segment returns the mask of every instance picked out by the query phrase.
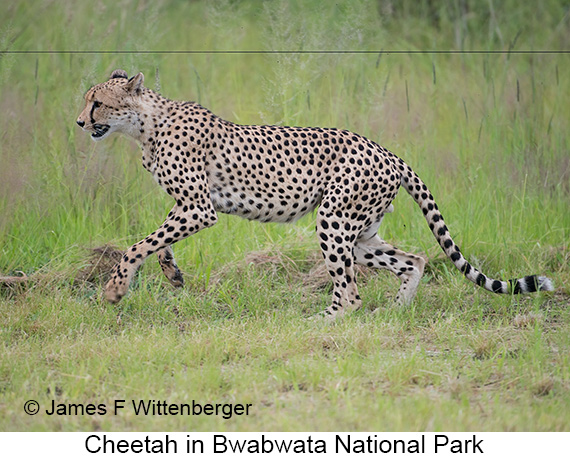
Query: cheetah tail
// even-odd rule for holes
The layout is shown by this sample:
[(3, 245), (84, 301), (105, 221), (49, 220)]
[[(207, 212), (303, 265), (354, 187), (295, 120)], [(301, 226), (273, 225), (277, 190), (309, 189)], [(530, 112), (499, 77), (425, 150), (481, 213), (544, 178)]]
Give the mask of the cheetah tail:
[(464, 257), (452, 238), (435, 201), (427, 187), (413, 170), (399, 158), (397, 165), (401, 172), (401, 182), (403, 186), (420, 207), (436, 239), (444, 252), (454, 264), (469, 280), (491, 292), (502, 294), (510, 294), (529, 293), (539, 291), (554, 291), (553, 283), (548, 277), (532, 275), (517, 279), (510, 279), (506, 281), (496, 280), (489, 278), (471, 265)]

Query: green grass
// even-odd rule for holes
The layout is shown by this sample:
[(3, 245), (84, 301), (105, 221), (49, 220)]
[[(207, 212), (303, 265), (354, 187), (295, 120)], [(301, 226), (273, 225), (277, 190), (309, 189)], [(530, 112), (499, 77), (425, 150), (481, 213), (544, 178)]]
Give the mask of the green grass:
[[(0, 54), (0, 276), (26, 273), (33, 281), (21, 286), (0, 286), (0, 430), (320, 430), (402, 430), (568, 431), (570, 422), (570, 254), (569, 61), (564, 54), (395, 54), (393, 50), (568, 50), (568, 16), (563, 3), (552, 0), (529, 6), (514, 2), (443, 2), (325, 2), (167, 2), (39, 3), (33, 6), (22, 2), (0, 4), (0, 48), (12, 50), (155, 50), (154, 54)], [(523, 297), (493, 296), (471, 284), (445, 260), (417, 206), (403, 191), (379, 231), (386, 240), (430, 259), (415, 302), (406, 308), (390, 304), (399, 286), (396, 277), (364, 270), (359, 279), (364, 308), (331, 325), (305, 319), (329, 304), (330, 287), (318, 268), (319, 256), (312, 215), (293, 225), (260, 224), (221, 215), (218, 225), (175, 245), (176, 258), (187, 279), (183, 291), (170, 288), (153, 257), (142, 268), (126, 298), (116, 307), (102, 301), (102, 282), (76, 280), (90, 261), (90, 248), (110, 244), (125, 248), (157, 228), (173, 204), (141, 167), (138, 147), (120, 136), (96, 144), (74, 124), (86, 90), (117, 68), (145, 72), (146, 85), (173, 99), (195, 99), (226, 119), (245, 124), (263, 123), (347, 128), (373, 139), (406, 160), (430, 187), (453, 235), (469, 260), (492, 277), (510, 278), (538, 272), (554, 279), (556, 292)], [(115, 399), (215, 403), (253, 403), (251, 414), (226, 420), (213, 416), (137, 416), (128, 408), (116, 416), (26, 416), (22, 405), (31, 398), (47, 408), (50, 402), (112, 404)], [(164, 54), (162, 50), (386, 50), (381, 54)]]

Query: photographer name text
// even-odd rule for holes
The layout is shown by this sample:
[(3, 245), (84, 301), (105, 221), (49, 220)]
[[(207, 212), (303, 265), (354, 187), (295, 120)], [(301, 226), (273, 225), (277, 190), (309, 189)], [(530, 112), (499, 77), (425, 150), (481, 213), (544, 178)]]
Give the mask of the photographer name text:
[[(98, 404), (64, 403), (57, 403), (54, 399), (44, 410), (45, 414), (49, 416), (91, 416), (98, 415), (103, 416), (109, 414), (118, 415), (125, 410), (129, 410), (138, 416), (219, 416), (226, 420), (236, 416), (249, 416), (252, 403), (243, 404), (239, 403), (203, 403), (193, 400), (188, 403), (170, 403), (160, 400), (133, 400), (115, 399), (111, 405), (103, 403)], [(39, 410), (39, 405), (34, 401), (34, 408), (30, 407), (30, 402), (26, 403), (25, 409), (28, 414), (36, 414)]]

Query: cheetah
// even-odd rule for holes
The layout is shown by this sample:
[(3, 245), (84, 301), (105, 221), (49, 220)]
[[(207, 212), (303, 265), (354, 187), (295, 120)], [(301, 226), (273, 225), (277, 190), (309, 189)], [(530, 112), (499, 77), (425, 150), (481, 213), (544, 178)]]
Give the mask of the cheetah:
[(554, 290), (550, 278), (534, 275), (506, 281), (491, 279), (472, 266), (464, 257), (452, 238), (431, 193), (416, 173), (401, 159), (375, 142), (350, 131), (331, 128), (310, 128), (258, 125), (238, 125), (222, 119), (197, 103), (170, 100), (145, 87), (142, 72), (130, 77), (122, 70), (114, 70), (107, 81), (94, 86), (85, 93), (85, 106), (76, 123), (97, 142), (117, 131), (134, 138), (141, 146), (143, 166), (176, 202), (163, 224), (155, 231), (128, 249), (114, 269), (105, 288), (105, 299), (116, 304), (126, 293), (135, 272), (149, 255), (156, 253), (164, 273), (173, 286), (183, 286), (183, 277), (175, 261), (171, 245), (216, 223), (220, 212), (263, 222), (293, 222), (316, 209), (316, 232), (327, 269), (333, 281), (332, 303), (320, 315), (332, 319), (361, 306), (355, 275), (355, 264), (390, 270), (401, 282), (395, 301), (403, 305), (413, 300), (426, 263), (422, 257), (402, 251), (382, 240), (377, 233), (384, 215), (393, 211), (392, 202), (402, 185), (419, 206), (434, 236), (446, 255), (467, 279), (489, 291), (503, 295)]

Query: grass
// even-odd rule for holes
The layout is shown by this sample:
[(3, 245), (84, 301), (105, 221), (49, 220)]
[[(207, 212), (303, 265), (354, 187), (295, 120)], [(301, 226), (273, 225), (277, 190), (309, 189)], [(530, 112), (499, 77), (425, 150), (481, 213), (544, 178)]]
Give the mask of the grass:
[[(567, 57), (554, 54), (394, 54), (388, 50), (509, 50), (569, 49), (568, 18), (562, 3), (552, 0), (528, 7), (515, 2), (338, 2), (334, 8), (318, 2), (204, 2), (79, 4), (70, 2), (0, 4), (0, 48), (12, 50), (386, 50), (369, 54), (2, 54), (0, 60), (0, 276), (26, 273), (32, 281), (0, 289), (0, 430), (344, 430), (569, 431), (570, 412), (570, 268), (570, 171), (567, 96), (570, 86)], [(110, 244), (124, 249), (159, 226), (173, 203), (141, 168), (138, 148), (122, 137), (95, 144), (74, 125), (85, 90), (117, 68), (145, 72), (146, 85), (173, 99), (195, 99), (226, 119), (244, 124), (263, 123), (348, 128), (379, 142), (407, 161), (431, 188), (453, 236), (472, 263), (489, 275), (505, 278), (540, 272), (554, 278), (555, 293), (520, 297), (490, 295), (465, 280), (441, 254), (417, 206), (402, 192), (395, 202), (396, 211), (386, 217), (380, 235), (398, 246), (430, 258), (415, 302), (406, 308), (390, 304), (399, 282), (388, 274), (362, 270), (359, 279), (364, 308), (329, 326), (305, 319), (329, 304), (330, 286), (320, 267), (313, 215), (293, 225), (259, 224), (221, 215), (219, 224), (174, 246), (178, 262), (185, 274), (186, 288), (175, 291), (167, 283), (153, 257), (144, 265), (127, 297), (116, 307), (101, 300), (103, 276), (84, 277), (94, 247)], [(45, 409), (51, 402), (112, 405), (114, 399), (253, 404), (250, 416), (137, 416), (129, 408), (118, 414), (71, 416), (25, 415), (22, 404), (33, 398)]]

